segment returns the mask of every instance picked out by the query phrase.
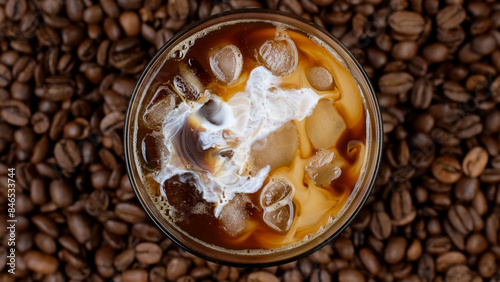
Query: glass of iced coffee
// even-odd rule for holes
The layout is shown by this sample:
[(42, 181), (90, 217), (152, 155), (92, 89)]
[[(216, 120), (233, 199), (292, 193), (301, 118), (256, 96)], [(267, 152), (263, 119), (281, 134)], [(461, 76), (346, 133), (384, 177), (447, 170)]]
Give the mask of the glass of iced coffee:
[(343, 45), (324, 30), (302, 19), (276, 12), (252, 10), (228, 13), (209, 18), (180, 32), (162, 48), (150, 63), (136, 85), (128, 111), (125, 132), (126, 161), (131, 182), (140, 201), (155, 223), (175, 242), (192, 253), (211, 261), (240, 266), (266, 266), (287, 262), (311, 253), (328, 243), (348, 225), (369, 195), (379, 164), (381, 148), (381, 119), (374, 92), (363, 70)]

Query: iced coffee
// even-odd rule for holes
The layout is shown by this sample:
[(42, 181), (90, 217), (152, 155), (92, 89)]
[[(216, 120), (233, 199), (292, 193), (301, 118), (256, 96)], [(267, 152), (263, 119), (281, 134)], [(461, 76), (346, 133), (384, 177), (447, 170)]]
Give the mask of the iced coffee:
[(253, 250), (270, 251), (300, 245), (321, 232), (336, 219), (352, 193), (363, 170), (367, 153), (367, 117), (359, 87), (333, 49), (315, 37), (291, 26), (271, 21), (246, 20), (215, 25), (193, 34), (170, 50), (163, 65), (158, 68), (138, 108), (138, 117), (133, 135), (137, 145), (134, 154), (142, 180), (154, 205), (161, 213), (162, 219), (178, 229), (180, 233), (213, 247), (236, 252)]

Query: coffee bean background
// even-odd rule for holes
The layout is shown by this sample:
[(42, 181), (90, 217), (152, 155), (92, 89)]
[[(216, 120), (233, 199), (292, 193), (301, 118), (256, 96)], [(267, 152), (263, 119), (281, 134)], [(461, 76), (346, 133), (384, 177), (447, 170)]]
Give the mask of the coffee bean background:
[[(1, 281), (274, 281), (500, 281), (500, 2), (459, 0), (222, 0), (0, 0), (0, 259)], [(151, 222), (137, 201), (125, 172), (122, 139), (125, 113), (134, 84), (148, 61), (162, 45), (187, 24), (222, 11), (255, 7), (277, 9), (302, 16), (323, 27), (344, 42), (363, 66), (374, 85), (382, 110), (384, 139), (383, 160), (372, 195), (353, 223), (336, 240), (310, 256), (285, 265), (263, 269), (240, 269), (207, 262), (182, 250), (165, 237)], [(6, 273), (7, 239), (7, 170), (16, 167), (17, 202), (16, 275)]]

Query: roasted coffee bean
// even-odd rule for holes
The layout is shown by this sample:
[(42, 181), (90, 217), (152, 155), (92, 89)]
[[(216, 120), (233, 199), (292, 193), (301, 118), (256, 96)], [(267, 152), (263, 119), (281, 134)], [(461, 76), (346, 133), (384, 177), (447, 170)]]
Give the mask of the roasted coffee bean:
[(76, 119), (65, 124), (63, 131), (63, 133), (64, 137), (73, 139), (77, 140), (81, 140), (87, 138), (90, 132), (90, 125), (86, 119), (80, 118), (76, 118)]
[(70, 170), (74, 169), (81, 164), (82, 160), (81, 154), (76, 144), (73, 140), (63, 139), (57, 143), (54, 149), (54, 155), (58, 164), (63, 168)]
[(107, 15), (112, 18), (117, 18), (119, 15), (120, 11), (116, 1), (114, 0), (100, 0), (99, 2), (102, 8)]
[[(311, 277), (310, 281), (313, 282), (323, 282), (332, 281), (332, 277), (331, 276), (326, 270), (322, 269), (315, 269), (311, 275)], [(278, 277), (275, 281), (279, 281)]]
[(451, 100), (455, 102), (464, 103), (471, 99), (471, 95), (468, 93), (466, 89), (459, 84), (451, 81), (448, 81), (443, 84), (443, 92), (446, 97)]
[(462, 175), (462, 171), (460, 163), (457, 159), (450, 156), (443, 156), (438, 158), (433, 162), (432, 167), (432, 172), (435, 177), (440, 181), (444, 183), (454, 183), (458, 181)]
[(480, 177), (480, 179), (482, 182), (491, 183), (496, 183), (500, 182), (500, 169), (496, 168), (488, 168), (484, 170)]
[(43, 215), (36, 215), (31, 218), (31, 219), (34, 225), (41, 231), (53, 237), (57, 237), (59, 233), (59, 230), (57, 226), (52, 220), (47, 217)]
[(132, 11), (129, 11), (122, 13), (119, 18), (119, 20), (120, 24), (126, 35), (132, 37), (132, 36), (136, 36), (139, 34), (140, 30), (140, 19), (138, 15), (134, 12)]
[(397, 60), (409, 60), (413, 58), (414, 58), (418, 51), (418, 46), (417, 42), (413, 41), (402, 41), (397, 43), (393, 46), (392, 53), (393, 58)]
[(122, 271), (129, 267), (132, 262), (133, 262), (135, 257), (135, 253), (134, 249), (126, 249), (120, 253), (115, 256), (113, 264), (115, 268), (119, 271)]
[(88, 216), (82, 213), (72, 213), (67, 216), (67, 220), (68, 228), (71, 233), (76, 240), (81, 244), (85, 244), (90, 239), (92, 235), (91, 230), (90, 221)]
[(427, 61), (423, 58), (419, 56), (414, 56), (408, 64), (408, 71), (415, 76), (423, 76), (427, 73), (428, 65)]
[(47, 254), (52, 254), (56, 252), (57, 246), (55, 240), (51, 237), (43, 233), (37, 233), (35, 236), (34, 241), (37, 247), (42, 251)]
[(437, 26), (443, 29), (450, 29), (458, 27), (465, 19), (466, 13), (462, 6), (456, 5), (448, 5), (438, 12), (436, 16), (436, 20)]
[(366, 281), (366, 280), (362, 273), (359, 271), (355, 269), (351, 268), (345, 268), (347, 269), (342, 269), (338, 274), (338, 281), (341, 282), (349, 282), (358, 281), (362, 282)]
[(458, 230), (456, 231), (458, 231), (464, 235), (466, 235), (470, 232), (472, 231), (473, 227), (472, 218), (471, 218), (469, 213), (465, 207), (461, 205), (453, 205), (448, 212), (448, 217), (452, 226)]
[(355, 250), (351, 240), (350, 240), (346, 238), (340, 238), (335, 241), (335, 251), (343, 258), (347, 260), (351, 260), (354, 256), (354, 254)]
[(422, 254), (422, 246), (421, 242), (417, 239), (415, 239), (409, 246), (407, 250), (406, 255), (407, 260), (411, 261), (415, 261), (419, 259)]
[(470, 270), (467, 266), (463, 265), (456, 265), (449, 268), (449, 269), (446, 273), (446, 281), (459, 281), (457, 282), (466, 281), (472, 281), (472, 274)]
[(452, 224), (447, 220), (445, 220), (443, 225), (444, 225), (445, 232), (450, 239), (454, 245), (454, 246), (460, 250), (464, 250), (465, 248), (465, 239), (463, 234), (462, 234), (454, 228)]
[(10, 124), (17, 126), (24, 126), (28, 124), (30, 119), (31, 113), (30, 109), (27, 105), (20, 101), (14, 100), (10, 100), (6, 101), (0, 102), (0, 117), (5, 121)]
[(126, 270), (123, 272), (121, 277), (122, 281), (127, 282), (147, 282), (148, 280), (148, 274), (147, 270), (134, 268), (135, 269), (130, 269)]
[(114, 254), (114, 250), (108, 247), (101, 247), (96, 251), (95, 256), (95, 261), (97, 268), (98, 273), (103, 277), (105, 278), (109, 278), (113, 277), (114, 273), (115, 270), (113, 266)]
[(378, 49), (374, 48), (369, 48), (367, 51), (367, 59), (370, 65), (377, 69), (382, 67), (386, 65), (387, 61), (387, 55), (382, 51)]
[(393, 218), (393, 222), (392, 220), (393, 225), (398, 226), (406, 225), (415, 219), (416, 213), (415, 209), (413, 208), (411, 196), (409, 191), (405, 188), (397, 188), (393, 193), (391, 197), (391, 211)]
[(390, 217), (384, 212), (379, 212), (375, 213), (371, 220), (370, 227), (370, 229), (373, 235), (378, 239), (386, 239), (390, 236), (391, 232), (392, 225), (390, 219)]
[(379, 261), (377, 257), (373, 251), (367, 248), (364, 248), (359, 251), (360, 258), (364, 266), (372, 275), (376, 275), (380, 272), (381, 268), (380, 262)]
[(485, 228), (486, 237), (490, 243), (496, 245), (498, 242), (498, 233), (500, 229), (500, 217), (497, 213), (493, 213), (486, 219)]
[(480, 184), (477, 178), (469, 178), (463, 177), (455, 184), (454, 193), (455, 197), (459, 200), (464, 201), (471, 201), (474, 197), (479, 188)]
[(158, 242), (164, 237), (162, 233), (154, 226), (150, 224), (144, 223), (137, 223), (133, 225), (132, 232), (133, 235), (145, 241)]
[(489, 34), (484, 34), (476, 36), (472, 39), (471, 43), (471, 47), (473, 51), (481, 55), (488, 55), (490, 54), (498, 48), (498, 44), (493, 35)]
[(56, 204), (58, 207), (62, 208), (67, 207), (73, 203), (74, 192), (73, 187), (62, 181), (58, 180), (53, 180), (50, 184), (49, 189), (50, 195), (52, 202)]
[(466, 250), (469, 254), (474, 255), (476, 255), (481, 253), (485, 251), (488, 247), (487, 241), (485, 237), (480, 233), (472, 233), (467, 239), (466, 246)]
[(451, 248), (451, 243), (449, 238), (442, 236), (438, 237), (433, 237), (429, 238), (426, 242), (426, 251), (431, 254), (442, 254), (450, 250)]
[(141, 49), (140, 42), (137, 38), (126, 38), (114, 42), (110, 48), (109, 61), (112, 66), (118, 69), (123, 69), (127, 73), (136, 73), (144, 68), (145, 64), (145, 60), (146, 52)]
[[(170, 260), (167, 265), (166, 278), (169, 280), (175, 280), (184, 275), (187, 273), (189, 266), (189, 261), (186, 259), (181, 257), (177, 257)], [(269, 279), (273, 279), (272, 275), (266, 272), (269, 276), (264, 277)], [(267, 280), (263, 280), (261, 281), (265, 281)]]
[(423, 56), (427, 61), (431, 63), (442, 62), (446, 60), (448, 55), (448, 49), (444, 44), (440, 43), (434, 43), (426, 46), (422, 51)]
[(450, 251), (442, 254), (437, 257), (436, 262), (436, 270), (440, 272), (445, 272), (451, 267), (455, 265), (466, 264), (467, 260), (466, 256), (463, 253), (454, 251)]
[(404, 257), (406, 253), (406, 247), (408, 243), (405, 238), (401, 237), (391, 237), (387, 243), (387, 244), (384, 257), (386, 262), (393, 264), (400, 262)]
[(496, 259), (493, 253), (489, 252), (487, 252), (482, 255), (478, 263), (478, 271), (481, 276), (485, 278), (489, 278), (492, 277), (497, 269), (497, 266)]
[(396, 32), (405, 35), (416, 35), (420, 34), (423, 30), (425, 22), (423, 17), (419, 14), (414, 12), (404, 11), (399, 11), (394, 13), (389, 16), (389, 24), (392, 29)]
[(424, 109), (428, 108), (432, 100), (434, 90), (434, 86), (432, 84), (429, 80), (424, 78), (421, 78), (416, 81), (411, 94), (411, 102), (414, 107), (418, 109)]
[(29, 250), (24, 254), (23, 259), (28, 269), (44, 274), (50, 274), (54, 273), (58, 270), (59, 266), (59, 261), (52, 256), (47, 255), (35, 250)]
[(115, 206), (115, 212), (118, 217), (123, 220), (127, 222), (134, 223), (138, 223), (142, 222), (145, 218), (145, 213), (142, 208), (134, 204), (128, 203), (120, 203)]
[(409, 90), (414, 86), (414, 77), (409, 74), (405, 72), (395, 72), (393, 73), (389, 73), (384, 75), (380, 77), (379, 82), (379, 87), (382, 92), (388, 94), (394, 94), (394, 95), (398, 94), (405, 93)]
[(137, 260), (145, 264), (155, 264), (159, 262), (162, 256), (162, 250), (157, 244), (145, 242), (138, 244), (135, 248), (135, 255)]

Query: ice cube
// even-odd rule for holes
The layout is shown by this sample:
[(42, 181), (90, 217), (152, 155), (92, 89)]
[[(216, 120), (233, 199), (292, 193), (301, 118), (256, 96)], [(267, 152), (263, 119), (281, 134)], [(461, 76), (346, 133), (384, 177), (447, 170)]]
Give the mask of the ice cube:
[(163, 135), (158, 132), (151, 132), (153, 133), (146, 134), (142, 140), (141, 145), (142, 155), (147, 167), (154, 171), (157, 171), (162, 168), (162, 164), (168, 162), (171, 156), (166, 145), (165, 146)]
[(336, 143), (346, 128), (346, 125), (343, 119), (337, 111), (330, 100), (319, 100), (312, 114), (306, 119), (306, 133), (313, 146), (318, 149), (330, 147)]
[(197, 204), (204, 201), (200, 192), (196, 189), (195, 183), (194, 176), (187, 173), (182, 175), (176, 175), (169, 179), (165, 181), (162, 187), (163, 191), (163, 195), (166, 196), (168, 203), (174, 207), (178, 212), (186, 216), (190, 213)]
[(316, 186), (320, 187), (324, 187), (330, 184), (334, 180), (340, 176), (342, 171), (338, 165), (339, 161), (335, 157), (334, 152), (327, 150), (320, 150), (311, 159), (305, 168), (306, 175)]
[(196, 75), (193, 70), (183, 63), (179, 63), (179, 74), (174, 77), (173, 82), (176, 91), (183, 97), (188, 100), (197, 101), (200, 97), (204, 90), (203, 85), (200, 80)]
[(237, 194), (231, 201), (224, 206), (219, 216), (219, 220), (222, 225), (225, 232), (234, 237), (238, 236), (243, 232), (248, 223), (249, 216), (246, 207), (247, 202), (242, 194)]
[(275, 230), (280, 232), (284, 232), (289, 230), (293, 222), (294, 214), (293, 202), (287, 201), (285, 205), (281, 206), (275, 206), (264, 209), (263, 219), (266, 224)]
[(332, 90), (335, 86), (332, 74), (325, 68), (316, 66), (316, 67), (309, 68), (306, 73), (307, 80), (308, 80), (312, 87), (313, 87), (318, 90), (323, 91), (328, 90)]
[(251, 154), (251, 158), (253, 162), (254, 169), (258, 171), (270, 164), (270, 172), (280, 167), (287, 166), (292, 162), (299, 145), (297, 127), (293, 122), (288, 122), (277, 130), (269, 134), (266, 138), (258, 140), (252, 145)]
[(234, 45), (227, 45), (211, 53), (209, 60), (211, 69), (214, 74), (223, 84), (230, 85), (234, 83), (239, 77), (241, 73), (243, 65), (243, 57), (239, 49)]
[(259, 61), (276, 76), (285, 76), (291, 74), (296, 69), (298, 62), (298, 52), (295, 43), (290, 38), (285, 29), (277, 27), (275, 38), (265, 41), (261, 46), (259, 50)]
[(293, 196), (294, 191), (294, 187), (292, 183), (288, 180), (284, 178), (280, 178), (276, 179), (271, 179), (268, 183), (262, 190), (260, 197), (260, 202), (262, 207), (268, 207), (280, 201), (288, 199)]
[(143, 119), (148, 127), (152, 128), (156, 127), (162, 123), (166, 115), (166, 113), (174, 109), (181, 100), (177, 93), (175, 93), (169, 85), (163, 85), (158, 88), (153, 98), (146, 108)]
[(260, 198), (260, 203), (263, 208), (263, 219), (266, 224), (275, 230), (280, 232), (287, 231), (290, 227), (293, 221), (294, 213), (293, 203), (292, 201), (295, 189), (292, 183), (286, 178), (272, 178), (261, 191)]

